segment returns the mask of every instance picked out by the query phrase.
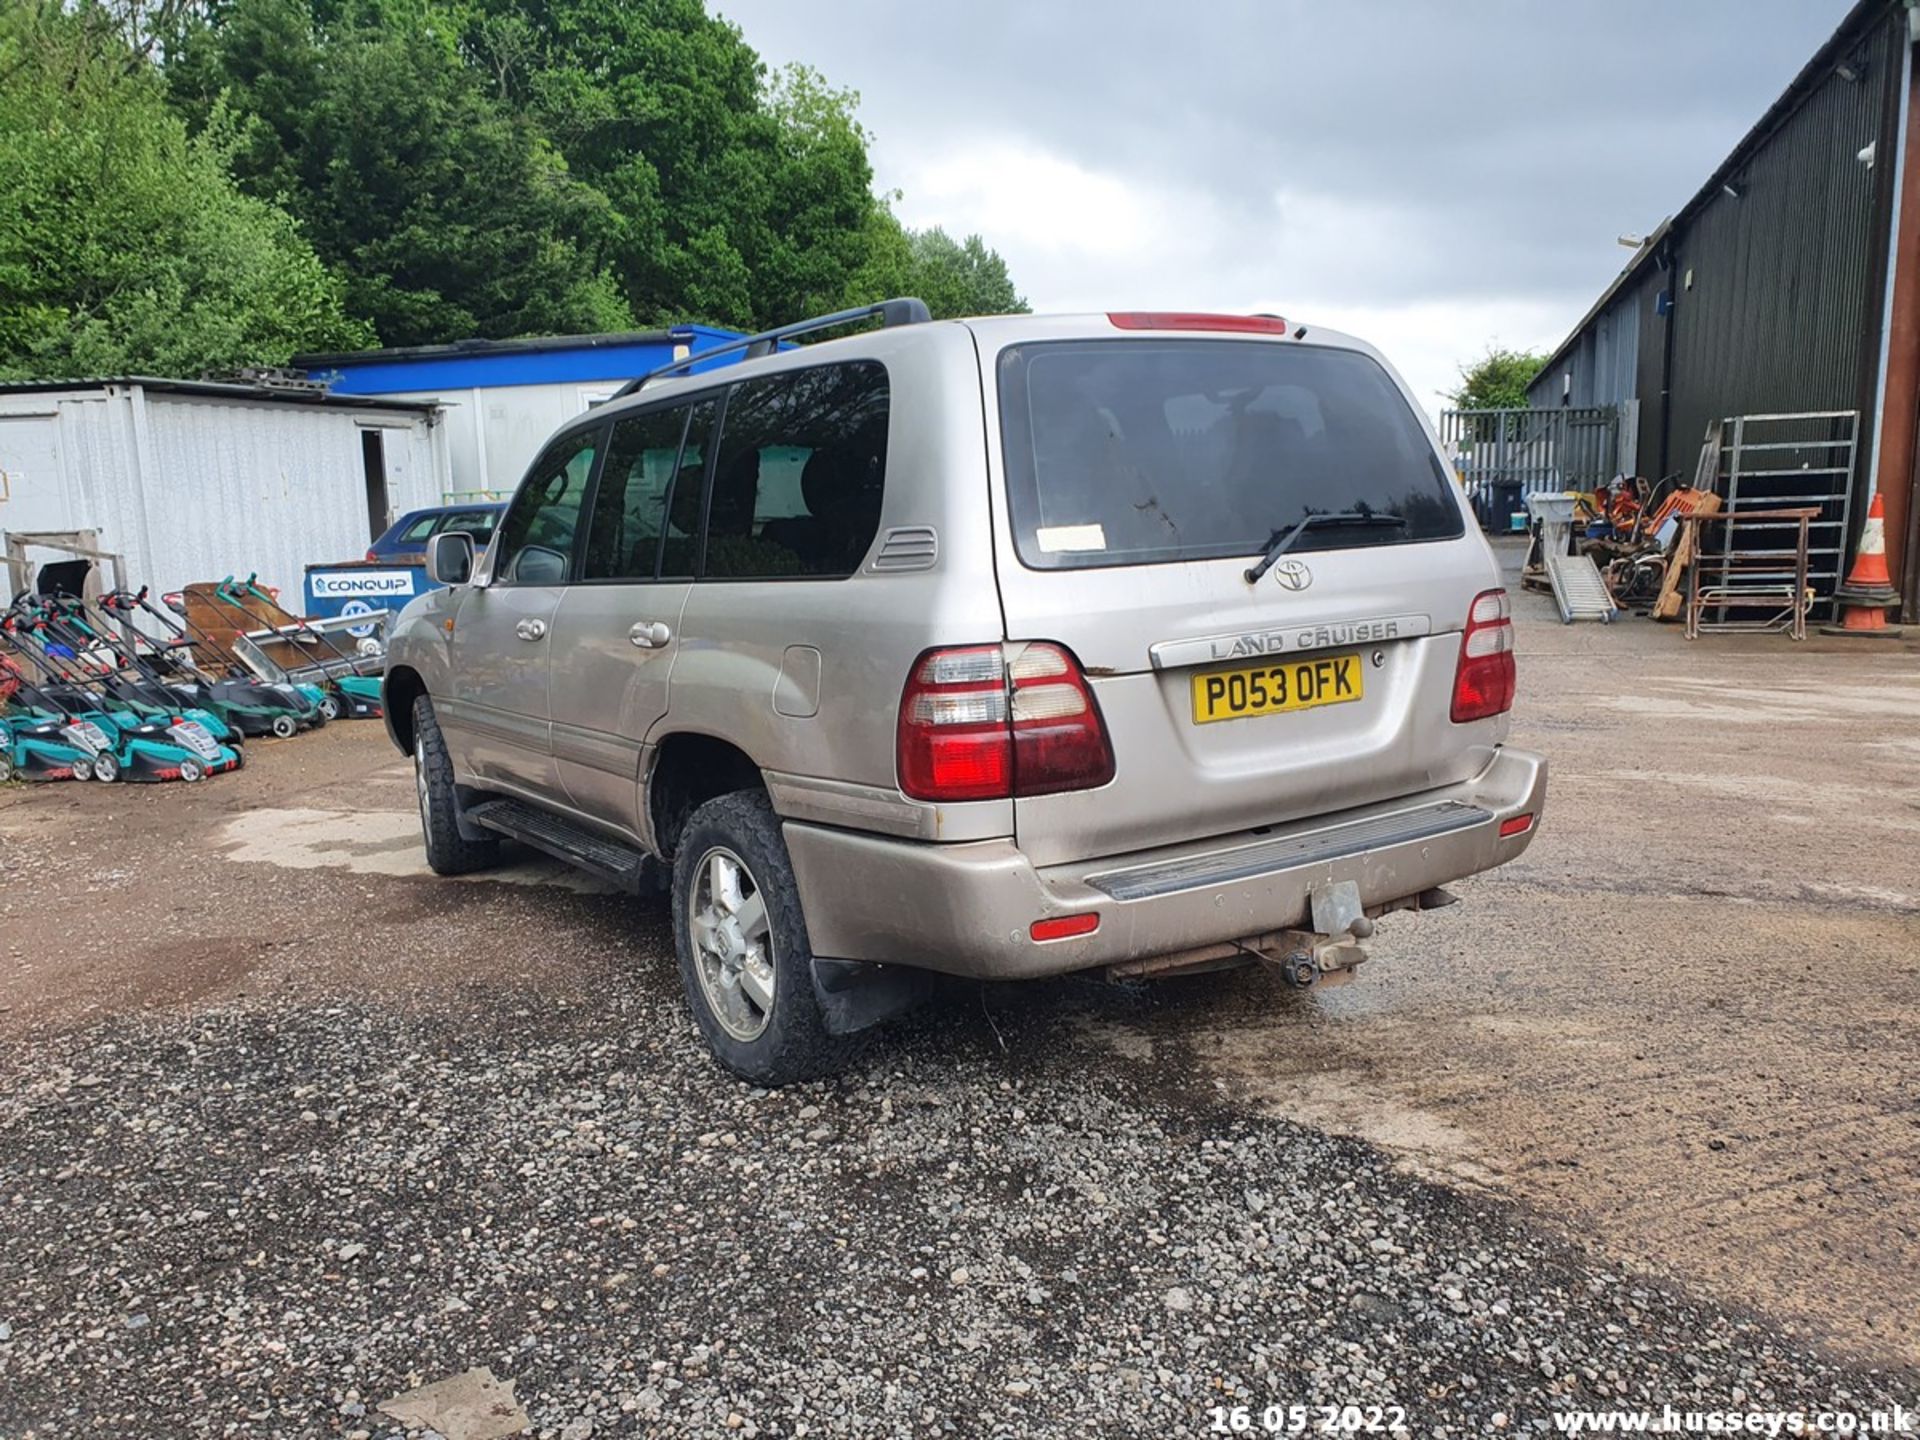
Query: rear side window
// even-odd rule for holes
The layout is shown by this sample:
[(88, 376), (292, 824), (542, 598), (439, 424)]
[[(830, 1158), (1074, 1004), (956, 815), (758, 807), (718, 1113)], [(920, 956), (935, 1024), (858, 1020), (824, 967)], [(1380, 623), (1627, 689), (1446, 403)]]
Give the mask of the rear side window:
[(883, 496), (889, 407), (888, 379), (883, 365), (866, 361), (816, 367), (738, 384), (729, 392), (708, 506), (704, 577), (715, 578), (845, 577), (857, 570), (876, 534)]
[(407, 527), (398, 538), (405, 542), (422, 542), (434, 531), (436, 520), (435, 515), (429, 514)]
[(1248, 556), (1310, 514), (1353, 511), (1400, 516), (1401, 528), (1309, 529), (1292, 548), (1303, 551), (1456, 538), (1465, 532), (1460, 505), (1419, 421), (1381, 365), (1357, 352), (1265, 342), (1128, 339), (1033, 343), (1004, 350), (998, 370), (1003, 448), (1017, 551), (1029, 568), (1081, 568)]

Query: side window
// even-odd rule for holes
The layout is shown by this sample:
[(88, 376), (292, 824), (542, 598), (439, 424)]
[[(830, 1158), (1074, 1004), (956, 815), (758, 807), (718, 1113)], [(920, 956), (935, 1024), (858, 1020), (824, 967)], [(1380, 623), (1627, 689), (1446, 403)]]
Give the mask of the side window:
[(876, 534), (884, 487), (889, 396), (886, 369), (875, 361), (816, 367), (735, 385), (728, 396), (709, 506), (704, 575), (709, 578), (843, 577), (854, 573)]
[(572, 432), (553, 443), (538, 459), (504, 517), (495, 571), (496, 582), (505, 584), (546, 585), (565, 584), (570, 577), (572, 547), (585, 492), (597, 452), (599, 429)]
[(613, 427), (588, 533), (584, 571), (586, 580), (651, 580), (655, 575), (670, 488), (673, 482), (688, 410), (683, 406), (618, 420)]
[(423, 542), (434, 529), (436, 516), (429, 514), (408, 527), (399, 538), (407, 542)]

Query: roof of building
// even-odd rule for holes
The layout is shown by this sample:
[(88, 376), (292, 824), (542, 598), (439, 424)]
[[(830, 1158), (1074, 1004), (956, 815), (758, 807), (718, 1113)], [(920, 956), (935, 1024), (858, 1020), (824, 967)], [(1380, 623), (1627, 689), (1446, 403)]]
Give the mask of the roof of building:
[(92, 376), (63, 379), (0, 381), (0, 395), (56, 393), (102, 389), (114, 386), (143, 388), (147, 392), (325, 408), (414, 412), (427, 415), (441, 408), (434, 402), (339, 394), (324, 389), (243, 382), (204, 381), (142, 376)]
[(438, 345), (295, 357), (292, 363), (315, 378), (329, 381), (335, 394), (442, 396), (458, 391), (549, 384), (623, 383), (682, 350), (697, 352), (710, 345), (735, 338), (734, 332), (691, 323), (669, 329), (503, 340), (472, 340)]
[(708, 326), (685, 325), (666, 329), (504, 339), (472, 339), (440, 344), (293, 356), (293, 367), (309, 370), (401, 362), (510, 356), (649, 345), (664, 345), (708, 335), (732, 335)]
[(1691, 219), (1720, 192), (1721, 187), (1773, 133), (1819, 83), (1847, 48), (1857, 43), (1865, 32), (1895, 9), (1900, 0), (1857, 0), (1836, 28), (1783, 91), (1680, 209), (1665, 219), (1648, 236), (1623, 269), (1543, 364), (1542, 374), (1553, 368), (1618, 294), (1650, 264), (1662, 240)]

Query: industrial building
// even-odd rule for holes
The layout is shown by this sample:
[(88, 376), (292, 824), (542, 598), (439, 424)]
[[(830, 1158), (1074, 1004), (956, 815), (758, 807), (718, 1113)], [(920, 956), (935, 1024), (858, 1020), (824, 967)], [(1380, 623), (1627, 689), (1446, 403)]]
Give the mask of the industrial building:
[[(400, 510), (438, 503), (450, 480), (436, 405), (414, 401), (354, 397), (278, 385), (135, 378), (0, 383), (0, 535), (82, 535), (91, 547), (123, 556), (128, 580), (164, 592), (191, 583), (258, 571), (263, 582), (297, 597), (307, 563), (357, 558)], [(22, 578), (0, 565), (0, 595), (10, 599)], [(32, 565), (64, 557), (40, 547), (28, 547)]]
[(460, 498), (506, 498), (542, 444), (559, 425), (611, 396), (628, 380), (737, 336), (735, 332), (698, 324), (653, 331), (508, 340), (475, 340), (451, 344), (295, 357), (293, 363), (336, 395), (408, 400), (443, 406), (446, 443), (451, 469), (450, 493)]
[(1860, 0), (1782, 94), (1686, 203), (1643, 239), (1625, 268), (1550, 358), (1529, 391), (1532, 408), (1621, 405), (1638, 420), (1631, 447), (1641, 476), (1692, 475), (1709, 423), (1731, 417), (1828, 412), (1853, 418), (1829, 424), (1827, 459), (1847, 458), (1851, 492), (1836, 529), (1856, 532), (1876, 487), (1885, 501), (1890, 563), (1910, 619), (1920, 607), (1916, 424), (1920, 419), (1920, 150), (1916, 150), (1915, 41), (1920, 38), (1920, 13), (1901, 0)]

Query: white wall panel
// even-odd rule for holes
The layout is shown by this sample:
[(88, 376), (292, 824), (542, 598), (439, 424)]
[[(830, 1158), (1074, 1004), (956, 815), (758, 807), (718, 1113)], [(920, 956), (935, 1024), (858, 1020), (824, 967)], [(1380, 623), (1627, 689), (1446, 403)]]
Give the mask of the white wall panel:
[[(305, 565), (360, 558), (370, 541), (361, 436), (364, 427), (379, 427), (388, 459), (388, 499), (394, 513), (437, 503), (446, 484), (446, 448), (436, 442), (425, 416), (409, 412), (361, 411), (162, 393), (115, 386), (104, 390), (0, 398), (0, 414), (59, 408), (60, 471), (57, 505), (45, 503), (53, 488), (36, 481), (31, 529), (97, 530), (102, 547), (125, 555), (130, 582), (166, 592), (188, 583), (256, 572), (298, 608)], [(0, 529), (30, 527), (10, 523), (9, 506), (0, 506)]]
[(621, 382), (571, 382), (397, 393), (389, 398), (440, 403), (446, 407), (443, 416), (450, 462), (450, 491), (466, 495), (485, 491), (504, 499), (511, 494), (545, 442), (557, 428), (619, 389)]

